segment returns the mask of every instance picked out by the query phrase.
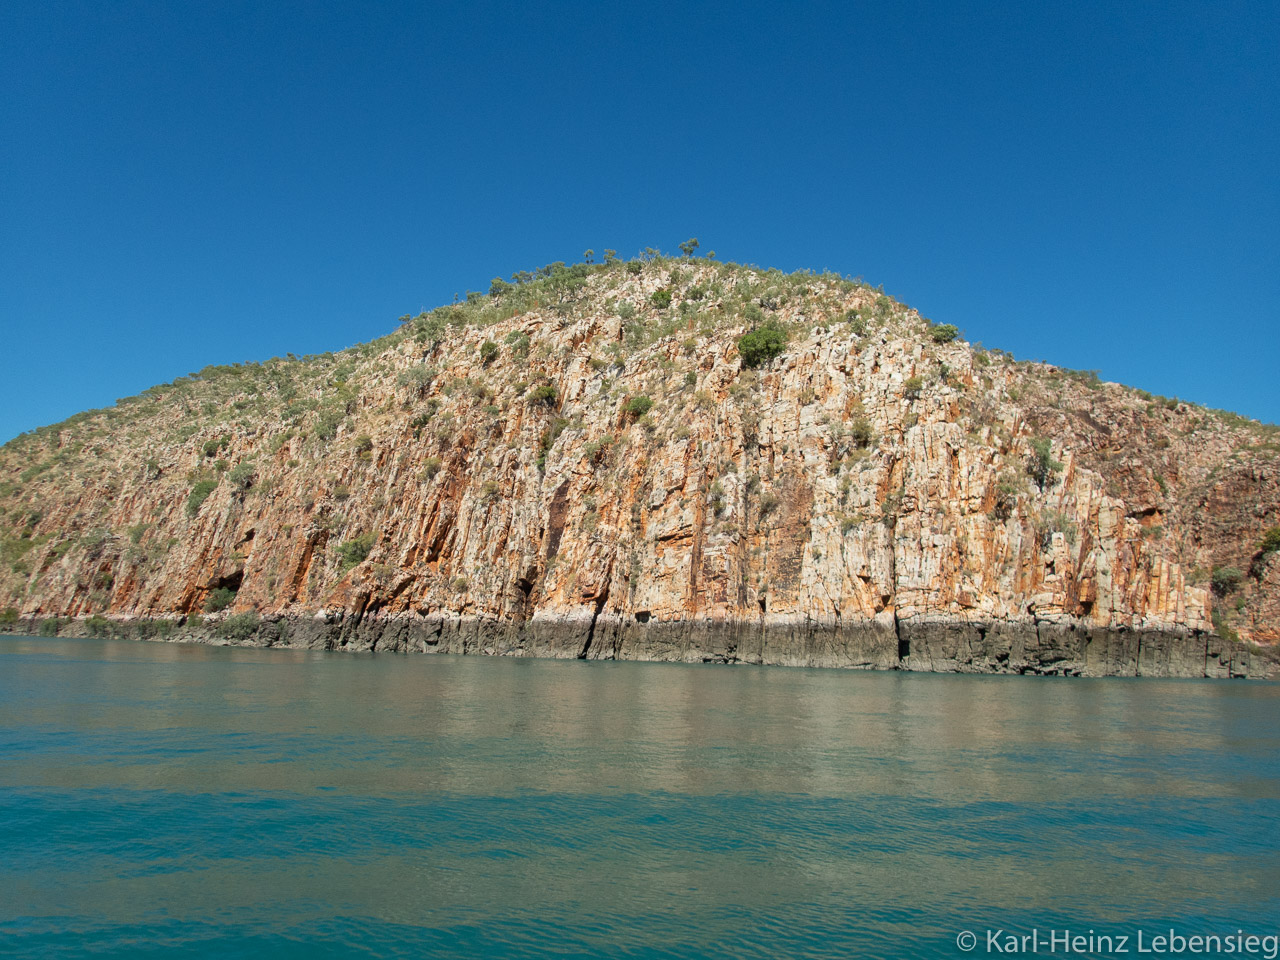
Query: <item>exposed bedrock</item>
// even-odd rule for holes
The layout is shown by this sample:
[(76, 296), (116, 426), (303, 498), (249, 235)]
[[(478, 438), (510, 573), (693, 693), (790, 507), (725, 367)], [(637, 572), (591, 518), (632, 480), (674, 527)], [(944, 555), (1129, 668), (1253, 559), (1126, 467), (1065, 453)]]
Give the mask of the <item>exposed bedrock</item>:
[(233, 637), (217, 623), (182, 625), (169, 621), (118, 619), (103, 625), (80, 620), (48, 621), (26, 620), (0, 628), (0, 632), (38, 633), (42, 623), (55, 623), (60, 635), (81, 636), (93, 632), (106, 636), (215, 644), (357, 652), (428, 653), (568, 659), (734, 664), (927, 672), (1087, 676), (1280, 679), (1276, 664), (1204, 631), (1169, 632), (1102, 628), (1071, 621), (963, 623), (883, 617), (855, 623), (823, 624), (812, 621), (774, 624), (710, 622), (643, 623), (617, 617), (536, 620), (516, 624), (475, 618), (399, 616), (349, 617), (337, 614), (324, 617), (283, 617), (265, 618)]

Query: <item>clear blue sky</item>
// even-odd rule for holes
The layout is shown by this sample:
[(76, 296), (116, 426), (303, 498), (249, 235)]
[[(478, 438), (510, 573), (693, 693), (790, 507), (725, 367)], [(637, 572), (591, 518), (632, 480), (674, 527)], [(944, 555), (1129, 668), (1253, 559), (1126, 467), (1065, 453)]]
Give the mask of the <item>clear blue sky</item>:
[(6, 358), (0, 386), (0, 440), (214, 363), (337, 349), (390, 331), (399, 317), (520, 270), (610, 247), (625, 255), (697, 236), (722, 259), (790, 269), (813, 267), (861, 277), (976, 340), (1170, 395), (1280, 421), (1280, 3), (743, 3), (687, 4), (54, 2), (9, 0), (0, 7), (0, 308)]

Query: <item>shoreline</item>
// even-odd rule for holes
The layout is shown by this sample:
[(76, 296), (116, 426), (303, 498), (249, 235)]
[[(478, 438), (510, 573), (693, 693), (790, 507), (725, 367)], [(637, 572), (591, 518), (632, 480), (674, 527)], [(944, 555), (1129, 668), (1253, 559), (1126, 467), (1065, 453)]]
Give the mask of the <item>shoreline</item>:
[(881, 618), (826, 624), (809, 620), (767, 624), (737, 621), (642, 621), (609, 614), (576, 618), (544, 616), (516, 623), (461, 617), (346, 615), (338, 612), (310, 617), (284, 615), (183, 618), (24, 618), (0, 626), (0, 633), (39, 636), (94, 637), (295, 649), (667, 662), (739, 664), (921, 672), (1100, 677), (1161, 677), (1280, 680), (1280, 663), (1208, 632), (1098, 627), (1075, 621), (970, 621)]

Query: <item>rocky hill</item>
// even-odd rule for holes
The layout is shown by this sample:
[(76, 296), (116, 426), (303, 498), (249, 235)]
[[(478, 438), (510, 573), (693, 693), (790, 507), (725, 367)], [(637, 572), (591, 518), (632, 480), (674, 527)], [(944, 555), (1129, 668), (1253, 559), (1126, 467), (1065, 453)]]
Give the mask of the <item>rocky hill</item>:
[(944, 670), (1182, 676), (1275, 676), (1280, 619), (1280, 437), (1277, 428), (978, 347), (864, 284), (829, 274), (791, 274), (650, 253), (636, 260), (548, 267), (402, 322), (394, 334), (340, 353), (213, 368), (15, 439), (0, 450), (0, 628), (348, 648)]

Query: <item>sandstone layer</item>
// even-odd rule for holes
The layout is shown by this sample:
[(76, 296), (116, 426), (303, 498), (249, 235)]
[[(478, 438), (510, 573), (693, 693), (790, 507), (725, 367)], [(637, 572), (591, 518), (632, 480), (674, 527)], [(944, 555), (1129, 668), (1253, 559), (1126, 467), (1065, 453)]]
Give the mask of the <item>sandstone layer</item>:
[[(1280, 524), (1280, 444), (1272, 427), (973, 346), (863, 284), (829, 275), (783, 273), (653, 256), (629, 263), (550, 268), (413, 319), (384, 339), (332, 355), (211, 369), (16, 439), (0, 450), (1, 601), (6, 627), (360, 649), (1090, 675), (1274, 676), (1280, 627), (1280, 553), (1264, 549), (1267, 531)], [(747, 330), (764, 327), (787, 332), (782, 354), (749, 369), (738, 343)]]

